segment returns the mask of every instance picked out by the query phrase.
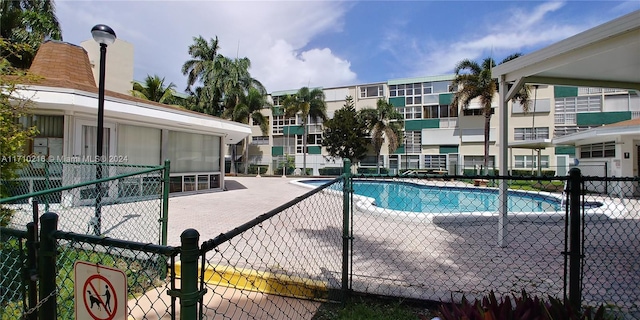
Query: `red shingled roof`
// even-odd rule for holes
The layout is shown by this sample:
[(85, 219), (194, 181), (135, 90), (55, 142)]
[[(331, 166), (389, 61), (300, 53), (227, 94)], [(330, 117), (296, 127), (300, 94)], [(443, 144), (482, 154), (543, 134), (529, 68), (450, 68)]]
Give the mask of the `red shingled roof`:
[[(39, 49), (29, 70), (30, 73), (37, 75), (42, 77), (31, 84), (40, 86), (73, 89), (98, 94), (98, 89), (94, 79), (89, 59), (86, 51), (82, 47), (65, 42), (50, 40), (42, 44)], [(129, 101), (133, 103), (142, 103), (172, 110), (176, 110), (213, 118), (220, 119), (220, 118), (189, 110), (176, 106), (159, 103), (108, 90), (105, 90), (105, 97), (111, 97)]]
[(82, 47), (63, 42), (55, 41), (47, 41), (41, 45), (36, 55), (30, 68), (30, 72), (40, 76), (48, 80), (56, 80), (96, 88), (96, 85), (87, 53)]

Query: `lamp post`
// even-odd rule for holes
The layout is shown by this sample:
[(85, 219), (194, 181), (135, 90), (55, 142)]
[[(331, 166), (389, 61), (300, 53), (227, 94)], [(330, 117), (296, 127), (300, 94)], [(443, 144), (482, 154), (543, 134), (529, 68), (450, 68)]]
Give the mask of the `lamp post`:
[[(99, 86), (98, 87), (98, 104), (97, 127), (96, 156), (97, 167), (96, 174), (96, 180), (102, 179), (102, 167), (101, 162), (103, 162), (104, 120), (104, 100), (105, 82), (106, 54), (107, 46), (115, 42), (116, 36), (115, 32), (108, 26), (102, 24), (98, 24), (91, 29), (92, 37), (100, 46)], [(96, 185), (96, 202), (95, 217), (93, 223), (94, 233), (99, 236), (101, 232), (101, 203), (102, 193), (101, 182)]]

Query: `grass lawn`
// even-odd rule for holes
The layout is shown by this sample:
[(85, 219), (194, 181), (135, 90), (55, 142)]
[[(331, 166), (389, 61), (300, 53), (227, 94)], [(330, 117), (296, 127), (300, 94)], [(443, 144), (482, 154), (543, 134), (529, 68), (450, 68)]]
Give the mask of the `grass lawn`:
[(368, 297), (352, 297), (346, 304), (336, 303), (325, 303), (318, 311), (312, 320), (429, 320), (435, 317), (437, 314), (438, 305), (422, 305), (415, 303), (408, 303), (401, 300), (396, 300)]

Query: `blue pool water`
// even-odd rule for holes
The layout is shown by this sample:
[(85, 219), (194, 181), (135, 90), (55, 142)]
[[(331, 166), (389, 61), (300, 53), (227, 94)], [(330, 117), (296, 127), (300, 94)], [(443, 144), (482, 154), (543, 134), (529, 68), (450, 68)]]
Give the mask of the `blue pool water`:
[[(354, 194), (374, 198), (376, 206), (399, 211), (435, 213), (498, 211), (498, 190), (473, 188), (432, 186), (427, 186), (404, 182), (386, 181), (355, 181), (354, 182)], [(508, 208), (509, 212), (542, 212), (559, 211), (561, 206), (559, 199), (533, 193), (514, 191), (509, 191)], [(331, 180), (308, 180), (301, 183), (319, 186), (327, 183)], [(340, 187), (333, 185), (336, 189)]]

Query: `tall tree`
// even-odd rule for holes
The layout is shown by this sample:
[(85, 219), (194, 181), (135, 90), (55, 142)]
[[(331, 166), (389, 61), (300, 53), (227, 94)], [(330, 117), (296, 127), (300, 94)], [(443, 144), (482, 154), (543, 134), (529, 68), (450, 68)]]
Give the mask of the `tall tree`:
[(367, 137), (368, 131), (367, 123), (365, 118), (358, 115), (351, 96), (347, 96), (343, 107), (335, 112), (334, 117), (328, 120), (324, 123), (323, 138), (322, 145), (326, 147), (329, 154), (333, 157), (339, 157), (344, 159), (348, 159), (353, 163), (358, 162), (366, 156), (368, 141)]
[(61, 28), (55, 13), (55, 2), (52, 0), (2, 0), (0, 3), (0, 36), (10, 42), (16, 44), (27, 44), (6, 58), (12, 65), (18, 68), (25, 69), (29, 68), (39, 47), (47, 39), (62, 40), (62, 35)]
[[(263, 135), (267, 135), (269, 126), (268, 119), (261, 112), (262, 109), (270, 107), (265, 95), (256, 88), (250, 87), (246, 95), (240, 92), (237, 96), (237, 103), (234, 108), (225, 110), (224, 116), (233, 120), (234, 121), (249, 124), (251, 120), (259, 126)], [(248, 174), (248, 164), (249, 136), (246, 136), (244, 143), (244, 173)]]
[(260, 81), (252, 77), (249, 71), (252, 62), (247, 57), (232, 59), (220, 56), (216, 63), (217, 64), (215, 77), (216, 85), (222, 91), (225, 98), (225, 108), (230, 109), (234, 109), (235, 105), (239, 103), (242, 96), (248, 93), (250, 88), (255, 88), (261, 95), (266, 95), (266, 90)]
[[(39, 78), (16, 68), (7, 60), (7, 56), (11, 55), (17, 50), (22, 50), (24, 45), (17, 45), (6, 42), (4, 38), (0, 38), (0, 163), (0, 198), (11, 196), (12, 181), (17, 177), (17, 171), (27, 164), (22, 157), (29, 140), (37, 134), (36, 127), (25, 128), (22, 123), (15, 119), (31, 114), (31, 101), (28, 96), (19, 93), (22, 88), (21, 83), (36, 83)], [(14, 209), (0, 206), (0, 226), (5, 226), (10, 222)]]
[[(485, 119), (484, 124), (484, 174), (488, 174), (489, 145), (490, 123), (492, 112), (492, 102), (498, 87), (496, 80), (492, 78), (492, 68), (497, 66), (492, 58), (486, 58), (479, 64), (474, 61), (467, 59), (459, 62), (454, 69), (455, 77), (452, 83), (452, 88), (455, 90), (451, 107), (467, 109), (472, 100), (478, 99), (482, 107), (482, 113)], [(529, 89), (526, 85), (513, 97), (511, 101), (519, 101), (527, 111), (529, 96)], [(501, 63), (517, 58), (521, 54), (512, 54), (503, 60)]]
[[(197, 101), (200, 109), (213, 112), (208, 114), (219, 115), (219, 103), (222, 97), (222, 92), (216, 84), (216, 74), (220, 73), (218, 60), (222, 56), (218, 54), (219, 46), (217, 36), (208, 42), (201, 36), (193, 37), (194, 43), (187, 48), (191, 59), (186, 61), (182, 67), (182, 73), (187, 76), (187, 92), (198, 93)], [(201, 83), (200, 89), (191, 89), (197, 82)]]
[(174, 88), (176, 87), (174, 83), (169, 83), (166, 87), (164, 83), (165, 79), (161, 78), (157, 75), (152, 76), (148, 74), (143, 83), (133, 82), (133, 89), (130, 91), (133, 96), (143, 99), (157, 102), (162, 103), (171, 103), (173, 96), (175, 92)]
[[(223, 56), (219, 56), (216, 63), (213, 86), (223, 93), (224, 101), (224, 110), (221, 116), (239, 122), (248, 123), (248, 117), (260, 117), (263, 115), (258, 111), (268, 105), (266, 101), (266, 90), (262, 84), (256, 79), (252, 77), (249, 71), (251, 63), (247, 57), (232, 59)], [(244, 169), (245, 175), (248, 171), (248, 142), (249, 136), (244, 143)], [(264, 120), (259, 119), (258, 123), (266, 134), (268, 123)]]
[(383, 99), (379, 99), (376, 104), (376, 109), (365, 108), (360, 111), (360, 116), (366, 121), (367, 127), (370, 132), (371, 138), (371, 143), (376, 153), (377, 172), (380, 173), (379, 159), (382, 147), (386, 140), (388, 144), (390, 154), (396, 150), (400, 144), (402, 135), (401, 133), (403, 120), (403, 116), (398, 112), (394, 106)]
[(285, 116), (290, 117), (297, 115), (295, 114), (300, 114), (303, 130), (303, 135), (302, 139), (303, 143), (303, 174), (306, 175), (306, 156), (307, 152), (306, 148), (307, 140), (307, 125), (309, 120), (317, 121), (320, 119), (325, 120), (327, 119), (325, 97), (323, 91), (317, 88), (311, 90), (307, 87), (302, 87), (296, 94), (286, 96), (283, 102), (283, 107), (285, 111)]

